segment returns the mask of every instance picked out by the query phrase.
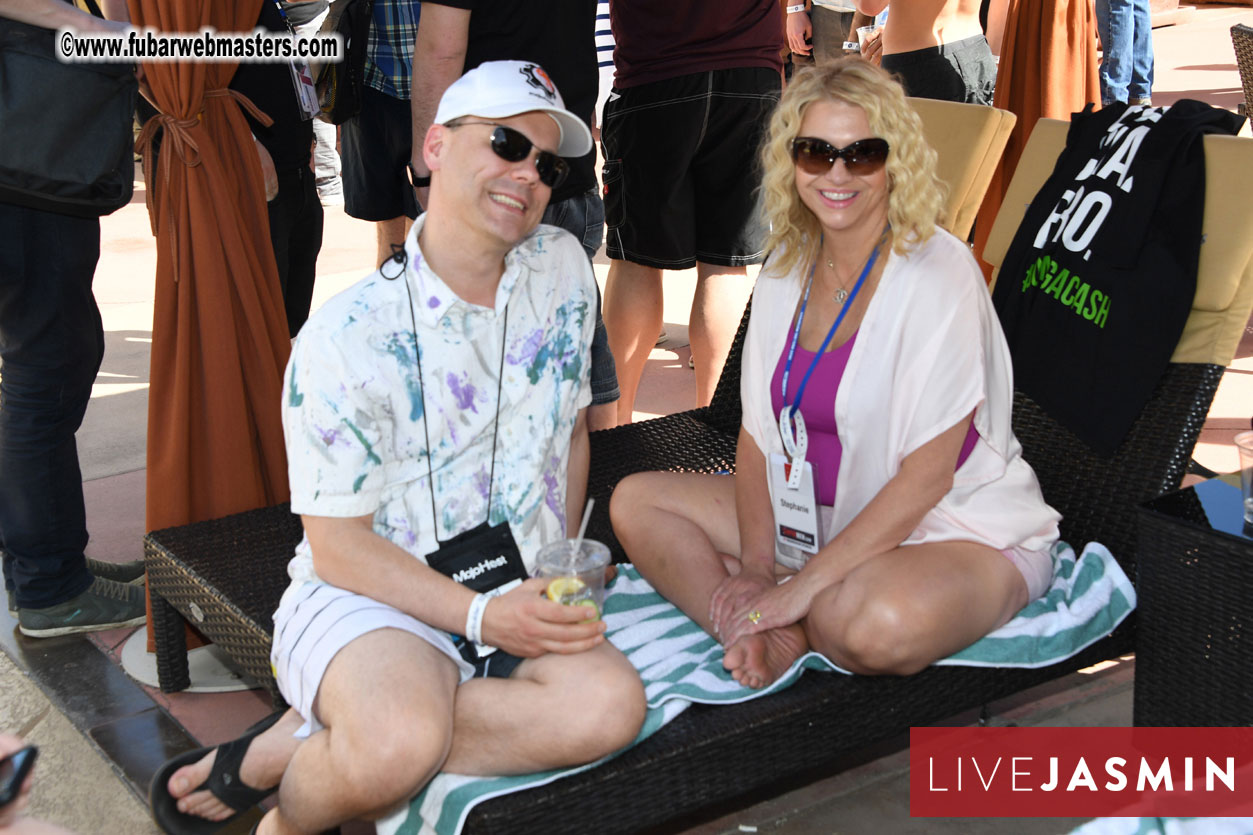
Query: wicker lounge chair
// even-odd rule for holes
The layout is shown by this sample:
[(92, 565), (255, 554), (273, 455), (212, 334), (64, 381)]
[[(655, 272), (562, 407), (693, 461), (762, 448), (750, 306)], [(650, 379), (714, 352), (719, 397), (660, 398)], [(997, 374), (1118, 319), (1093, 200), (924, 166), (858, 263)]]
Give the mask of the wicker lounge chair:
[(1237, 24), (1232, 26), (1230, 30), (1240, 78), (1243, 90), (1244, 100), (1238, 108), (1238, 112), (1247, 116), (1253, 108), (1253, 27), (1243, 24)]
[(937, 174), (947, 187), (947, 198), (944, 206), (945, 228), (960, 239), (967, 239), (998, 163), (1002, 156), (1017, 117), (1009, 111), (988, 106), (913, 97), (907, 99), (922, 121), (924, 138), (938, 154)]
[[(1065, 662), (1037, 670), (934, 667), (905, 678), (808, 673), (788, 690), (739, 705), (720, 707), (692, 706), (655, 735), (605, 765), (541, 787), (487, 801), (469, 812), (465, 832), (582, 832), (592, 820), (598, 832), (634, 832), (715, 815), (749, 794), (778, 792), (849, 763), (872, 746), (899, 738), (912, 726), (932, 724), (1133, 649), (1134, 616), (1110, 636)], [(1051, 503), (1063, 513), (1063, 538), (1079, 547), (1091, 539), (1105, 543), (1135, 578), (1137, 503), (1179, 486), (1218, 384), (1253, 305), (1253, 242), (1225, 231), (1229, 219), (1210, 209), (1226, 200), (1220, 193), (1247, 194), (1253, 179), (1253, 141), (1220, 137), (1207, 139), (1207, 151), (1239, 165), (1245, 184), (1231, 184), (1232, 168), (1211, 166), (1212, 199), (1207, 200), (1207, 243), (1194, 313), (1180, 349), (1130, 434), (1112, 459), (1099, 458), (1023, 396), (1015, 397), (1014, 427)], [(299, 535), (299, 524), (283, 506), (150, 534), (146, 546), (163, 689), (186, 687), (185, 659), (178, 669), (184, 614), (252, 673), (272, 687), (268, 661), (270, 616), (286, 583), (284, 566)], [(744, 324), (711, 406), (593, 434), (590, 493), (597, 500), (588, 535), (610, 544), (618, 559), (624, 557), (608, 522), (608, 499), (616, 482), (631, 472), (652, 469), (732, 471), (739, 412), (738, 356)], [(1065, 123), (1044, 123), (1028, 143), (988, 250), (998, 263), (1026, 204), (1047, 175), (1065, 139)], [(1249, 209), (1241, 209), (1237, 221), (1247, 230)]]

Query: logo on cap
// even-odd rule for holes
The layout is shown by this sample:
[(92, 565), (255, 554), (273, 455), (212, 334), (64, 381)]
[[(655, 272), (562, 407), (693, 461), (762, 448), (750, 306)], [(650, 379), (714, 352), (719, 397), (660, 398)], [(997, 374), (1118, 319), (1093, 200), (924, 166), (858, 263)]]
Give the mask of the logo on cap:
[(519, 69), (520, 73), (524, 75), (529, 85), (538, 89), (551, 101), (555, 100), (557, 94), (555, 85), (543, 68), (536, 64), (530, 63)]

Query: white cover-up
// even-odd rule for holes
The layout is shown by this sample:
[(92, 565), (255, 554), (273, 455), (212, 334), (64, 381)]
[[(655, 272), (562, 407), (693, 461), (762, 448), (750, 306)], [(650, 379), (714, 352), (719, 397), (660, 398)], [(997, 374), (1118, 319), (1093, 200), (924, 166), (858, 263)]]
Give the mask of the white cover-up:
[[(1045, 552), (1058, 540), (1058, 513), (1048, 506), (1011, 430), (1012, 364), (987, 288), (967, 245), (939, 228), (926, 243), (903, 256), (891, 252), (862, 322), (835, 400), (835, 417), (843, 449), (834, 508), (827, 531), (827, 542), (845, 527), (898, 471), (905, 457), (974, 411), (979, 440), (955, 477), (953, 488), (925, 517), (904, 544), (958, 540), (978, 541), (1000, 551), (1014, 546)], [(778, 275), (767, 262), (757, 281), (745, 343), (741, 379), (743, 424), (765, 455), (784, 452), (768, 387), (808, 274), (808, 265), (798, 265), (789, 275)]]

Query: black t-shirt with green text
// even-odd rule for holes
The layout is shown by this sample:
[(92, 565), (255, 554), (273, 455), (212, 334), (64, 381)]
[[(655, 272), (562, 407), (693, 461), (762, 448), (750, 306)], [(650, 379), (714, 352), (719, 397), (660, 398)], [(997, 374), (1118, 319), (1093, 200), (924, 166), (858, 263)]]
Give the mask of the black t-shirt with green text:
[(1007, 254), (992, 296), (1013, 357), (1015, 387), (1099, 453), (1112, 456), (1149, 399), (1179, 340), (1195, 294), (1205, 182), (1202, 136), (1207, 133), (1236, 133), (1243, 119), (1198, 101), (1182, 100), (1168, 108), (1116, 104), (1095, 112), (1090, 108), (1073, 116), (1065, 148), (1053, 172), (1030, 205)]

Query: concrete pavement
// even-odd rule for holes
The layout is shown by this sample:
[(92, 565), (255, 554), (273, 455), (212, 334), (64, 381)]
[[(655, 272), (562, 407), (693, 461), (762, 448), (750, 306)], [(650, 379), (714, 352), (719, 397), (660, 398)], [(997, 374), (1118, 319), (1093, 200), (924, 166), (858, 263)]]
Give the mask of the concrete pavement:
[(142, 835), (159, 832), (149, 819), (146, 805), (125, 784), (109, 759), (52, 703), (44, 692), (6, 655), (0, 653), (0, 680), (3, 684), (3, 696), (0, 700), (0, 728), (20, 736), (39, 747), (35, 782), (27, 815), (54, 822), (75, 832), (102, 835)]

